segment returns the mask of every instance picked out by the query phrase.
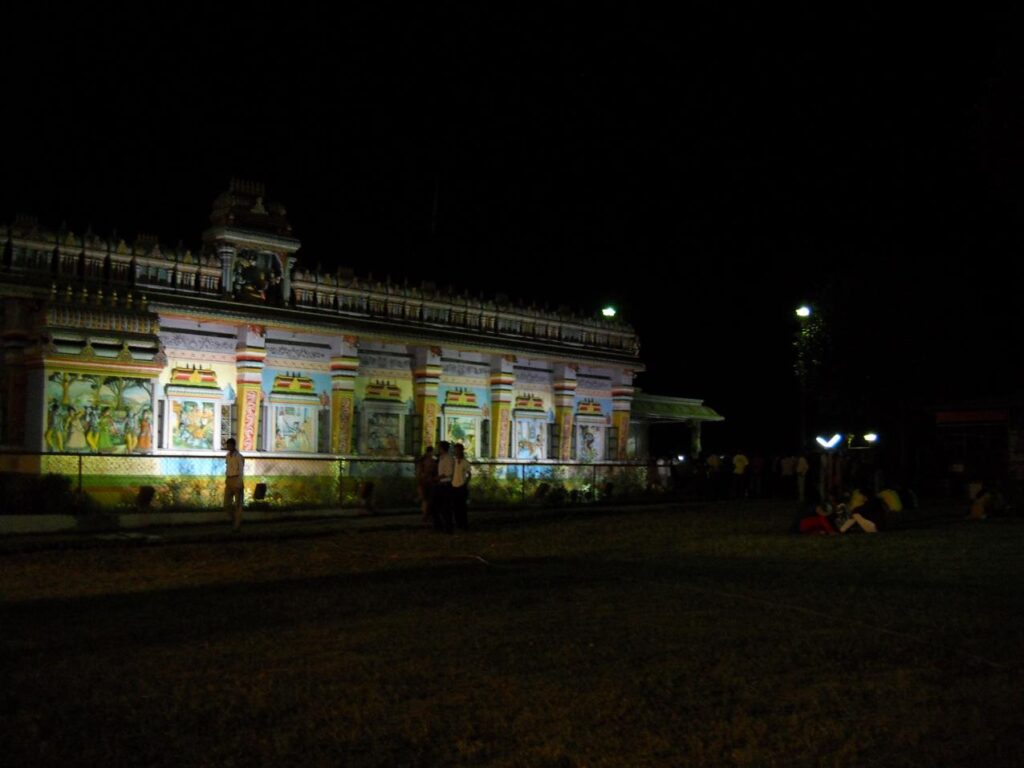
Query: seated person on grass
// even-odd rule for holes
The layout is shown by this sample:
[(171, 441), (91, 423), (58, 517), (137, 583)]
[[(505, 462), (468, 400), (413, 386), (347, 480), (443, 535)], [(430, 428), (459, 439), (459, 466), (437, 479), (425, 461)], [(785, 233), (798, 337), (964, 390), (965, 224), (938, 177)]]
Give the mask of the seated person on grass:
[(802, 533), (836, 534), (836, 517), (845, 513), (845, 507), (837, 501), (835, 494), (830, 493), (828, 501), (816, 504), (812, 513), (801, 518), (797, 524), (797, 530)]
[(851, 494), (850, 506), (847, 519), (839, 526), (840, 533), (845, 533), (857, 526), (866, 533), (876, 533), (879, 529), (884, 527), (885, 520), (888, 508), (881, 496), (873, 496), (870, 491), (866, 492), (856, 488)]

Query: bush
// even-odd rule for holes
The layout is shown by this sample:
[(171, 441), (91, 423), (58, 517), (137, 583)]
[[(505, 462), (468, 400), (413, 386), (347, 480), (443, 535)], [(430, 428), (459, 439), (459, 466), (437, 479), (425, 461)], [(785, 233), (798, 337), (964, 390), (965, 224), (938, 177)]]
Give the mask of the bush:
[(71, 479), (63, 475), (52, 473), (41, 475), (14, 473), (0, 473), (0, 496), (5, 502), (5, 510), (14, 514), (73, 514), (93, 509), (88, 496), (79, 498), (73, 489)]

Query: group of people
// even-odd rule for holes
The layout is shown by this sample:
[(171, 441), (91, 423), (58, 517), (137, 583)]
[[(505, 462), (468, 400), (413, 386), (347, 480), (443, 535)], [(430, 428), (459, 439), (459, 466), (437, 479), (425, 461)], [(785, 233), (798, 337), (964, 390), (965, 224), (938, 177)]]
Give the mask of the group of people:
[[(465, 455), (465, 449), (462, 443), (457, 443), (453, 446), (447, 441), (440, 441), (436, 457), (432, 446), (428, 446), (416, 464), (416, 478), (424, 521), (432, 524), (435, 530), (452, 534), (456, 527), (461, 530), (468, 530), (468, 493), (472, 470), (471, 464)], [(237, 441), (230, 437), (226, 442), (224, 507), (232, 521), (234, 530), (238, 531), (241, 527), (244, 495), (244, 457), (237, 449)]]
[(856, 488), (850, 492), (842, 495), (835, 491), (829, 491), (825, 499), (819, 501), (799, 517), (794, 524), (795, 532), (807, 534), (827, 534), (846, 533), (852, 530), (858, 530), (872, 534), (884, 529), (891, 521), (893, 515), (903, 510), (903, 501), (895, 489), (884, 489), (877, 494)]
[(465, 449), (462, 443), (451, 444), (447, 441), (440, 441), (436, 455), (433, 446), (428, 446), (417, 462), (416, 469), (417, 484), (424, 523), (430, 523), (437, 532), (452, 533), (456, 527), (462, 530), (468, 530), (468, 514), (467, 510), (469, 485), (472, 474), (471, 464), (465, 456)]

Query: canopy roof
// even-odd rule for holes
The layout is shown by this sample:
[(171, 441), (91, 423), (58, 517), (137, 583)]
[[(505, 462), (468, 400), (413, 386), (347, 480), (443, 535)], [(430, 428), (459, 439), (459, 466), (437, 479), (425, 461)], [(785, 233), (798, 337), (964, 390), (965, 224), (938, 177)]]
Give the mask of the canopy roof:
[(711, 408), (703, 404), (702, 400), (651, 395), (644, 393), (635, 393), (631, 409), (631, 417), (635, 419), (655, 423), (687, 422), (694, 421), (723, 421), (725, 418)]

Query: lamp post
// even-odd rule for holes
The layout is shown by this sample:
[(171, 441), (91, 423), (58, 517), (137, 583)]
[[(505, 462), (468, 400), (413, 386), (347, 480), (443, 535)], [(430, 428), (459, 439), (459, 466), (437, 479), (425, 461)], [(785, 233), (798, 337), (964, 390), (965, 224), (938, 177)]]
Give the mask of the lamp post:
[(794, 370), (798, 380), (800, 393), (800, 406), (799, 448), (801, 452), (805, 450), (807, 439), (807, 390), (811, 369), (809, 354), (808, 320), (813, 314), (810, 306), (805, 304), (798, 307), (795, 311), (799, 324), (796, 340), (793, 345), (796, 349), (796, 360)]
[(804, 304), (794, 310), (799, 324), (794, 347), (796, 352), (794, 370), (800, 386), (800, 439), (801, 451), (807, 446), (808, 392), (817, 390), (820, 386), (820, 373), (828, 344), (826, 328), (822, 312), (812, 305)]

